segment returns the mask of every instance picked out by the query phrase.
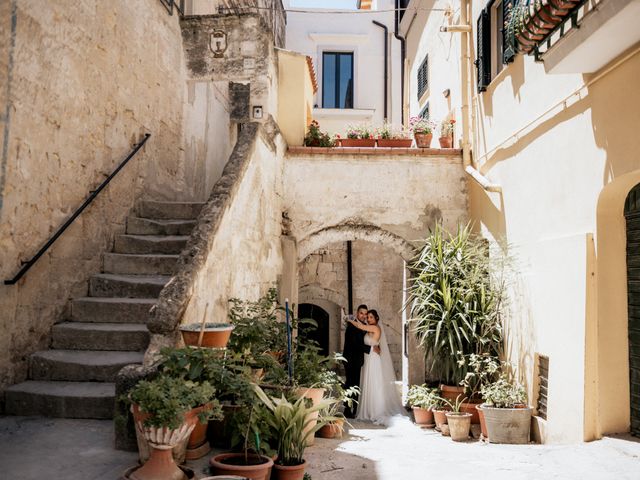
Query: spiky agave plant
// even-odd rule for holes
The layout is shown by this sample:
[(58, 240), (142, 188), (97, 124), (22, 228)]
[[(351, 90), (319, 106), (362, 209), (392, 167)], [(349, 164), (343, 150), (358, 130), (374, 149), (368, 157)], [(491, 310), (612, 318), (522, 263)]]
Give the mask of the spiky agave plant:
[(335, 421), (336, 417), (324, 417), (318, 420), (315, 426), (307, 430), (308, 425), (317, 420), (309, 414), (329, 407), (336, 399), (323, 399), (317, 405), (308, 407), (305, 398), (301, 397), (292, 403), (283, 396), (279, 398), (268, 396), (260, 387), (255, 386), (256, 394), (266, 408), (262, 411), (266, 421), (270, 428), (270, 437), (277, 441), (278, 464), (286, 466), (301, 465), (304, 461), (304, 453), (308, 439), (312, 435), (323, 426), (330, 422)]

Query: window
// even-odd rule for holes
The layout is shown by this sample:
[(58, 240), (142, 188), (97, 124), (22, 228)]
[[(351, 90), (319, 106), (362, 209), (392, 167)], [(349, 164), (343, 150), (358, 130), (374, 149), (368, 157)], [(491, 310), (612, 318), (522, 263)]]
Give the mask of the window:
[(515, 56), (515, 49), (505, 27), (505, 23), (508, 19), (513, 0), (492, 0), (482, 11), (477, 21), (477, 58), (475, 63), (477, 70), (478, 91), (482, 92), (501, 71), (506, 63), (512, 62)]
[(353, 108), (353, 53), (331, 52), (323, 52), (322, 93), (322, 104), (323, 108)]
[(428, 101), (420, 112), (419, 116), (424, 119), (428, 120), (430, 115), (429, 107), (429, 103)]
[(429, 85), (428, 68), (428, 55), (426, 55), (419, 68), (417, 72), (418, 97), (419, 100), (428, 89)]
[(548, 356), (538, 355), (538, 398), (536, 407), (537, 407), (538, 416), (546, 420), (547, 418), (548, 392), (549, 364), (549, 360)]

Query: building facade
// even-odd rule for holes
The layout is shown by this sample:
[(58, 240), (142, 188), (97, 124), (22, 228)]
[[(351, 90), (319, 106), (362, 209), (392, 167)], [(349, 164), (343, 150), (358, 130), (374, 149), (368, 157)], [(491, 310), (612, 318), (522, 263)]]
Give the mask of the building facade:
[[(521, 32), (510, 21), (513, 5), (499, 0), (453, 3), (437, 0), (411, 1), (402, 23), (401, 34), (407, 37), (409, 87), (405, 100), (413, 116), (427, 107), (432, 118), (443, 118), (452, 113), (458, 121), (456, 134), (459, 144), (469, 150), (464, 159), (469, 181), (470, 216), (479, 232), (489, 240), (506, 241), (518, 267), (510, 288), (511, 310), (508, 322), (508, 355), (528, 389), (530, 402), (537, 408), (536, 431), (542, 442), (561, 443), (595, 439), (609, 433), (637, 430), (640, 416), (637, 327), (637, 245), (634, 194), (640, 181), (639, 140), (635, 130), (640, 123), (640, 91), (633, 87), (640, 72), (640, 37), (632, 22), (640, 7), (639, 1), (564, 2), (545, 23), (535, 23), (548, 12), (532, 2)], [(427, 89), (420, 92), (419, 72), (426, 61)], [(529, 2), (515, 2), (517, 8)]]

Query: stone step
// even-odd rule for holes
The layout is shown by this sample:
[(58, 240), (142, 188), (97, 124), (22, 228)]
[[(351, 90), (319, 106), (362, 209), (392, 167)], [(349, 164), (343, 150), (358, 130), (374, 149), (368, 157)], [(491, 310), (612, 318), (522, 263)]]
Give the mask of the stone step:
[(80, 381), (113, 382), (119, 370), (123, 367), (130, 364), (142, 364), (144, 354), (140, 352), (118, 351), (74, 350), (48, 350), (34, 353), (30, 358), (30, 373), (29, 378), (33, 380)]
[(145, 324), (92, 323), (72, 322), (65, 322), (52, 326), (52, 348), (57, 349), (82, 350), (90, 350), (143, 351), (148, 346), (149, 334)]
[(85, 297), (73, 299), (71, 311), (71, 320), (77, 322), (102, 323), (147, 323), (150, 315), (149, 311), (154, 304), (158, 301), (154, 298), (123, 298), (101, 297)]
[(125, 234), (116, 236), (114, 251), (115, 253), (134, 254), (179, 254), (186, 245), (189, 238), (188, 236), (143, 235), (131, 235)]
[(113, 418), (115, 395), (115, 384), (99, 382), (67, 382), (45, 381), (28, 381), (9, 387), (5, 392), (5, 409), (7, 414), (26, 416), (40, 416), (64, 418), (82, 418), (109, 419)]
[(189, 235), (197, 223), (195, 220), (168, 220), (134, 217), (128, 217), (127, 224), (126, 233), (136, 235)]
[(171, 275), (175, 272), (179, 255), (147, 254), (128, 254), (108, 253), (103, 256), (103, 270), (105, 273), (128, 274), (157, 275)]
[(169, 281), (171, 277), (157, 275), (153, 276), (135, 275), (124, 275), (103, 273), (93, 275), (90, 279), (89, 291), (91, 296), (96, 297), (117, 297), (140, 298), (157, 298), (165, 284)]
[(139, 202), (138, 207), (138, 212), (140, 217), (154, 219), (196, 219), (205, 203), (195, 202), (164, 202), (147, 200)]

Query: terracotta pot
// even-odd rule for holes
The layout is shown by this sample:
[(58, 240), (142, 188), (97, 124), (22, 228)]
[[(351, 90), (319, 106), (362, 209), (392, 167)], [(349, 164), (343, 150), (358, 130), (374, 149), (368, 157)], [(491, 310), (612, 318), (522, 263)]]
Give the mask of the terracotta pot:
[(486, 424), (483, 411), (482, 409), (482, 405), (476, 405), (476, 409), (478, 412), (482, 435), (484, 438), (488, 440), (489, 438), (486, 426)]
[(225, 449), (231, 449), (231, 441), (232, 433), (230, 423), (231, 417), (243, 407), (236, 405), (222, 405), (222, 409), (224, 418), (220, 420), (211, 420), (209, 423), (209, 430), (208, 435), (210, 440), (214, 446)]
[(272, 480), (302, 480), (304, 477), (306, 466), (306, 459), (302, 464), (294, 466), (286, 466), (274, 464), (272, 475)]
[(432, 133), (426, 134), (419, 133), (415, 133), (414, 135), (416, 142), (416, 146), (419, 148), (430, 148), (431, 142), (433, 135)]
[(477, 409), (476, 410), (477, 403), (465, 402), (460, 405), (460, 411), (464, 413), (469, 413), (471, 416), (471, 424), (479, 424), (480, 422), (479, 413)]
[(178, 467), (173, 457), (172, 449), (180, 444), (185, 445), (197, 421), (197, 417), (185, 415), (185, 421), (177, 429), (170, 429), (166, 427), (146, 427), (143, 422), (152, 415), (140, 411), (139, 406), (134, 404), (131, 408), (139, 440), (142, 436), (150, 449), (149, 458), (143, 466), (130, 474), (129, 478), (133, 480), (184, 480), (184, 474)]
[(191, 417), (195, 417), (195, 426), (190, 436), (187, 444), (187, 448), (185, 456), (186, 460), (192, 460), (201, 458), (211, 451), (209, 444), (206, 437), (208, 426), (208, 421), (201, 423), (198, 418), (198, 415), (208, 406), (201, 406), (190, 411), (185, 414), (185, 418), (188, 418), (191, 422)]
[(441, 425), (443, 425), (447, 424), (447, 420), (446, 416), (447, 410), (433, 410), (434, 421), (435, 421), (437, 429), (441, 429)]
[(519, 408), (496, 408), (487, 406), (483, 404), (482, 409), (484, 415), (490, 443), (513, 444), (527, 444), (530, 440), (530, 430), (532, 409), (527, 406)]
[(449, 137), (440, 137), (439, 139), (439, 143), (441, 148), (452, 148), (452, 145), (453, 141), (452, 137), (448, 136)]
[(387, 139), (377, 138), (377, 146), (383, 148), (389, 147), (394, 148), (408, 148), (412, 147), (413, 139), (410, 138), (406, 139)]
[(434, 425), (434, 412), (430, 409), (425, 409), (417, 407), (412, 407), (414, 415), (415, 423), (419, 425)]
[(469, 433), (471, 422), (471, 413), (462, 413), (448, 412), (446, 414), (450, 435), (453, 441), (467, 441), (469, 437)]
[(370, 147), (375, 147), (376, 143), (376, 139), (355, 139), (345, 138), (341, 140), (341, 147), (359, 147), (363, 148)]
[(454, 403), (458, 398), (463, 399), (464, 397), (464, 387), (460, 386), (455, 386), (445, 385), (441, 384), (440, 387), (442, 397)]
[[(318, 404), (322, 399), (325, 392), (325, 388), (311, 388), (301, 387), (296, 390), (296, 395), (299, 397), (304, 397), (312, 400), (312, 405), (314, 406)], [(317, 423), (317, 420), (319, 412), (315, 411), (308, 415), (307, 420), (313, 420), (305, 427), (304, 432), (305, 433), (313, 429)], [(313, 445), (315, 437), (314, 435), (309, 435), (307, 438), (307, 446)]]
[[(234, 326), (226, 324), (222, 326), (220, 326), (214, 323), (206, 323), (201, 346), (209, 348), (225, 348), (229, 340), (233, 327)], [(184, 343), (188, 346), (198, 346), (201, 324), (195, 324), (180, 325), (180, 329)]]
[(316, 433), (317, 437), (330, 439), (335, 438), (341, 438), (344, 430), (344, 422), (341, 418), (335, 421), (327, 424), (320, 428)]
[[(120, 477), (120, 480), (134, 480), (138, 477), (135, 476), (136, 472), (143, 467), (139, 465), (134, 466), (126, 470), (122, 477)], [(177, 467), (183, 472), (183, 476), (181, 480), (190, 480), (195, 478), (195, 472), (191, 468), (184, 466)], [(233, 480), (241, 480), (241, 477), (237, 477)], [(205, 478), (201, 480), (206, 480)]]
[(272, 459), (266, 456), (262, 455), (249, 454), (249, 464), (244, 464), (245, 453), (223, 453), (212, 457), (209, 462), (211, 472), (215, 475), (234, 475), (255, 480), (269, 480), (274, 462)]

